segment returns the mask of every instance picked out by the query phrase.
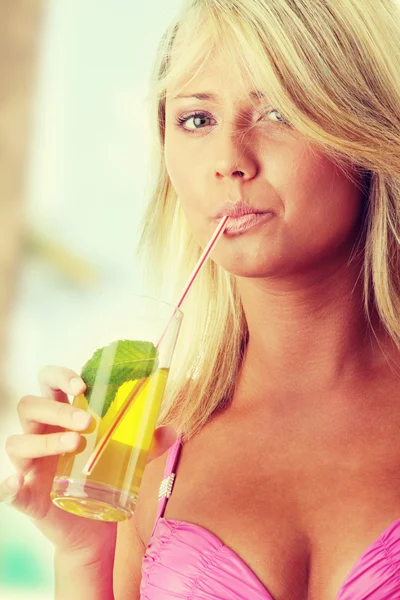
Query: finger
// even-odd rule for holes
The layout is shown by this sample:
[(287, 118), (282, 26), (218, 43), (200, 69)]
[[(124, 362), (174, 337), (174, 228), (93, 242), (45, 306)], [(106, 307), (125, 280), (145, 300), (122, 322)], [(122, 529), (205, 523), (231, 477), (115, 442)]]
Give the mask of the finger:
[(38, 374), (38, 378), (41, 394), (44, 397), (52, 398), (57, 401), (68, 402), (68, 394), (75, 396), (81, 393), (86, 389), (86, 385), (80, 376), (74, 371), (64, 367), (49, 365), (42, 368)]
[(177, 433), (175, 429), (171, 426), (164, 426), (156, 429), (154, 435), (152, 443), (146, 464), (151, 461), (165, 453), (175, 442), (177, 438)]
[(90, 414), (78, 408), (72, 407), (69, 403), (57, 402), (51, 399), (31, 396), (24, 396), (20, 401), (17, 407), (17, 411), (19, 416), (23, 432), (27, 434), (36, 434), (43, 433), (48, 425), (56, 426), (61, 428), (82, 431), (88, 428), (92, 420), (92, 418)]
[(22, 487), (24, 480), (23, 476), (20, 474), (15, 474), (10, 477), (0, 484), (0, 503), (12, 505), (14, 501), (15, 501), (19, 491)]
[(18, 472), (25, 473), (31, 468), (34, 459), (58, 455), (77, 450), (83, 438), (76, 432), (66, 432), (62, 433), (41, 435), (14, 435), (7, 439), (6, 444), (6, 450), (9, 457)]

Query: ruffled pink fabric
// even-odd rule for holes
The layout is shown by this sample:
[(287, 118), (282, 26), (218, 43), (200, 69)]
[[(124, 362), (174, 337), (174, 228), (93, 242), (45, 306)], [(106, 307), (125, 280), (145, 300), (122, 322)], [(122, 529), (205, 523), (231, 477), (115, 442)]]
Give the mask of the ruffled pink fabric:
[[(142, 571), (141, 600), (275, 600), (248, 566), (229, 548), (210, 532), (194, 524), (160, 518), (143, 560)], [(400, 600), (400, 520), (389, 526), (381, 535), (363, 554), (354, 566), (337, 595), (337, 600)]]
[(208, 600), (217, 598), (222, 600), (274, 600), (248, 566), (231, 550), (210, 532), (198, 526), (180, 521), (172, 521), (161, 518), (158, 522), (155, 534), (150, 541), (143, 561), (141, 591), (141, 600)]
[[(275, 600), (255, 574), (242, 559), (211, 532), (197, 525), (181, 521), (164, 519), (163, 515), (167, 500), (164, 496), (159, 502), (159, 509), (153, 532), (142, 563), (141, 600)], [(373, 543), (365, 550), (351, 570), (336, 596), (336, 600), (400, 600), (400, 518), (387, 527)], [(180, 439), (169, 450), (164, 477), (168, 477), (173, 472), (179, 456)]]
[(337, 600), (400, 600), (400, 520), (396, 520), (383, 531), (377, 540), (372, 543), (364, 552), (352, 569), (341, 588), (337, 596)]

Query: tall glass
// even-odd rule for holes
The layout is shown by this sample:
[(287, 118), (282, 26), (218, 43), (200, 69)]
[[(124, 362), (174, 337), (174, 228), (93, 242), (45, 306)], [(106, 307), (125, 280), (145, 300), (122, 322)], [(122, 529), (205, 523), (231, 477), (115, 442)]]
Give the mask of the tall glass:
[[(98, 324), (94, 350), (91, 350), (80, 373), (87, 386), (85, 393), (74, 398), (73, 405), (90, 413), (93, 418), (92, 424), (82, 435), (81, 445), (76, 452), (62, 454), (59, 460), (51, 492), (51, 500), (59, 507), (67, 511), (81, 516), (104, 521), (120, 521), (130, 518), (133, 514), (140, 484), (155, 430), (172, 359), (183, 315), (181, 311), (169, 304), (150, 297), (135, 296), (127, 314), (120, 310), (104, 314), (104, 320)], [(133, 395), (133, 400), (124, 416), (108, 441), (98, 461), (89, 475), (82, 474), (84, 467), (113, 422), (117, 413)]]

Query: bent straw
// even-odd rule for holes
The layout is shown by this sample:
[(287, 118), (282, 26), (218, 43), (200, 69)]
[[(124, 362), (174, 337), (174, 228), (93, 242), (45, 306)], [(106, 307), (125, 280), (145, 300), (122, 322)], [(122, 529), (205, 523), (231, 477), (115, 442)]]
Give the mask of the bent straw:
[[(147, 379), (143, 378), (136, 384), (118, 411), (113, 421), (96, 446), (88, 461), (83, 469), (83, 474), (90, 475), (104, 451), (108, 442), (121, 421), (130, 407), (135, 398)], [(162, 341), (175, 314), (182, 304), (201, 269), (210, 255), (211, 251), (223, 233), (225, 229), (229, 216), (224, 216), (221, 220), (216, 230), (205, 249), (192, 273), (176, 307), (161, 337), (156, 346), (157, 349)]]

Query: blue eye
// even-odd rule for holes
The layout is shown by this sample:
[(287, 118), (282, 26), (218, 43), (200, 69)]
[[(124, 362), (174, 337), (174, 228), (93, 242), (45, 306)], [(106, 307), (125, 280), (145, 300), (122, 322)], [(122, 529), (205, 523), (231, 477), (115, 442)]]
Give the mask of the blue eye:
[(263, 112), (259, 120), (265, 117), (267, 114), (276, 113), (279, 115), (280, 115), (280, 119), (277, 119), (276, 123), (277, 122), (284, 124), (288, 124), (288, 122), (282, 115), (279, 111), (278, 109), (273, 108), (269, 108)]
[[(208, 121), (214, 121), (207, 113), (197, 112), (184, 117), (177, 117), (177, 125), (186, 131), (192, 133), (195, 131), (211, 125)], [(187, 127), (187, 123), (192, 120), (193, 120), (194, 127)]]
[[(210, 114), (203, 112), (194, 112), (194, 113), (184, 116), (177, 117), (176, 122), (177, 126), (190, 134), (214, 125), (217, 124)], [(274, 121), (284, 125), (288, 125), (288, 123), (281, 114), (278, 109), (273, 108), (269, 108), (262, 112), (257, 122), (262, 121), (267, 115), (275, 113), (281, 116)], [(187, 126), (192, 121), (192, 126)]]

